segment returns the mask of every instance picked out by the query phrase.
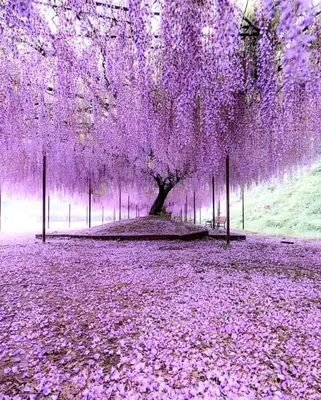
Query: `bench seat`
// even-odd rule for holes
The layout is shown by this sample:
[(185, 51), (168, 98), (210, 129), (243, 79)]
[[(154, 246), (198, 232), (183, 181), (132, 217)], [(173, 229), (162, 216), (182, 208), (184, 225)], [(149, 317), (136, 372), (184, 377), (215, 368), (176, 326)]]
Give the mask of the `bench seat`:
[[(223, 227), (225, 230), (226, 228), (227, 217), (223, 216), (221, 217), (216, 217), (214, 223), (214, 230), (215, 228), (220, 229), (218, 228)], [(212, 220), (208, 220), (207, 222), (206, 220), (205, 226), (209, 226), (213, 228), (212, 224)]]

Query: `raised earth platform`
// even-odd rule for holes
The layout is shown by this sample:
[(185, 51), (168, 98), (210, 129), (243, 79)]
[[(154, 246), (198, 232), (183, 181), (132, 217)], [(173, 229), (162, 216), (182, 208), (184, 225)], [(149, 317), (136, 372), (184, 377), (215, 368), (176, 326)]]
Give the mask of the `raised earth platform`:
[[(227, 240), (227, 238), (226, 231), (212, 231), (214, 232), (209, 232), (209, 234), (208, 236), (214, 239), (219, 240)], [(231, 232), (230, 235), (230, 239), (231, 241), (246, 240), (246, 236), (243, 234)]]
[[(78, 239), (111, 240), (183, 240), (187, 241), (192, 240), (197, 240), (209, 237), (220, 240), (226, 240), (226, 232), (222, 231), (217, 231), (204, 229), (204, 227), (159, 217), (148, 216), (134, 219), (119, 221), (102, 225), (87, 229), (75, 231), (47, 233), (46, 238), (51, 239)], [(232, 233), (230, 239), (233, 240), (244, 240), (246, 236)], [(38, 234), (35, 239), (42, 239), (42, 235)]]

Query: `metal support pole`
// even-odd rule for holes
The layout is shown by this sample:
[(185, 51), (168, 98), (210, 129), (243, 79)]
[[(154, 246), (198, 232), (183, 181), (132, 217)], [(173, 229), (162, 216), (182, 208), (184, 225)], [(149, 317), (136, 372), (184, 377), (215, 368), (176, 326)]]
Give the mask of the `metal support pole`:
[(104, 224), (104, 208), (102, 205), (102, 224)]
[(130, 217), (130, 195), (128, 195), (128, 220)]
[(242, 189), (240, 190), (242, 190), (241, 194), (242, 198), (242, 228), (244, 231), (245, 227), (245, 220), (244, 205), (244, 187), (242, 187)]
[(212, 223), (212, 227), (214, 230), (215, 226), (215, 184), (214, 175), (212, 178), (212, 218), (213, 218)]
[(196, 198), (195, 189), (193, 195), (193, 199), (194, 215), (194, 224), (196, 224)]
[(138, 216), (138, 206), (136, 204), (136, 219)]
[(121, 185), (119, 185), (119, 222), (121, 219), (121, 205), (122, 207), (121, 202)]
[(71, 204), (69, 204), (69, 218), (68, 216), (69, 227), (70, 229), (71, 223)]
[(229, 166), (229, 157), (227, 154), (226, 159), (226, 206), (227, 226), (227, 244), (230, 244), (230, 190), (229, 185), (230, 185)]
[(88, 224), (88, 206), (86, 206), (86, 227)]
[(46, 153), (44, 153), (43, 156), (43, 172), (42, 187), (43, 191), (42, 202), (42, 241), (45, 242), (46, 240)]
[(180, 221), (183, 222), (183, 210), (181, 206), (180, 213)]
[(89, 228), (91, 228), (91, 222), (92, 206), (92, 195), (91, 180), (89, 180), (89, 197), (88, 201), (89, 199), (88, 209), (89, 213), (88, 211), (88, 218)]
[(116, 221), (116, 211), (114, 207), (113, 216), (113, 221)]
[(185, 221), (187, 224), (188, 220), (188, 201), (187, 194), (186, 192), (186, 196), (185, 211)]
[(49, 231), (50, 221), (50, 197), (48, 194), (48, 198), (47, 211), (48, 215), (47, 216), (47, 227)]

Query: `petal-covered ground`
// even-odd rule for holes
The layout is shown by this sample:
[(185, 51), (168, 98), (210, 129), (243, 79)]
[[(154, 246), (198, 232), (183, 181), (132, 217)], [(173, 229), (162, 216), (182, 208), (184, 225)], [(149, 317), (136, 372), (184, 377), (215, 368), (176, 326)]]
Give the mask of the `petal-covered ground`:
[(293, 244), (281, 244), (279, 239), (251, 237), (245, 242), (233, 243), (231, 248), (211, 239), (193, 242), (129, 242), (51, 241), (46, 244), (19, 241), (0, 244), (0, 399), (235, 399), (321, 399), (321, 243), (297, 241)]

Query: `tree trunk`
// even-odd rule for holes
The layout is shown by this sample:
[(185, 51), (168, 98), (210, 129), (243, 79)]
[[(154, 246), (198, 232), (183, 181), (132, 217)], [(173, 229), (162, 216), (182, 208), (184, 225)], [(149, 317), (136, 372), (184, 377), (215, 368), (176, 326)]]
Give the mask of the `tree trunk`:
[(170, 190), (175, 186), (171, 184), (166, 184), (162, 182), (158, 182), (159, 192), (149, 212), (149, 215), (160, 215), (164, 208), (164, 204), (168, 194)]

